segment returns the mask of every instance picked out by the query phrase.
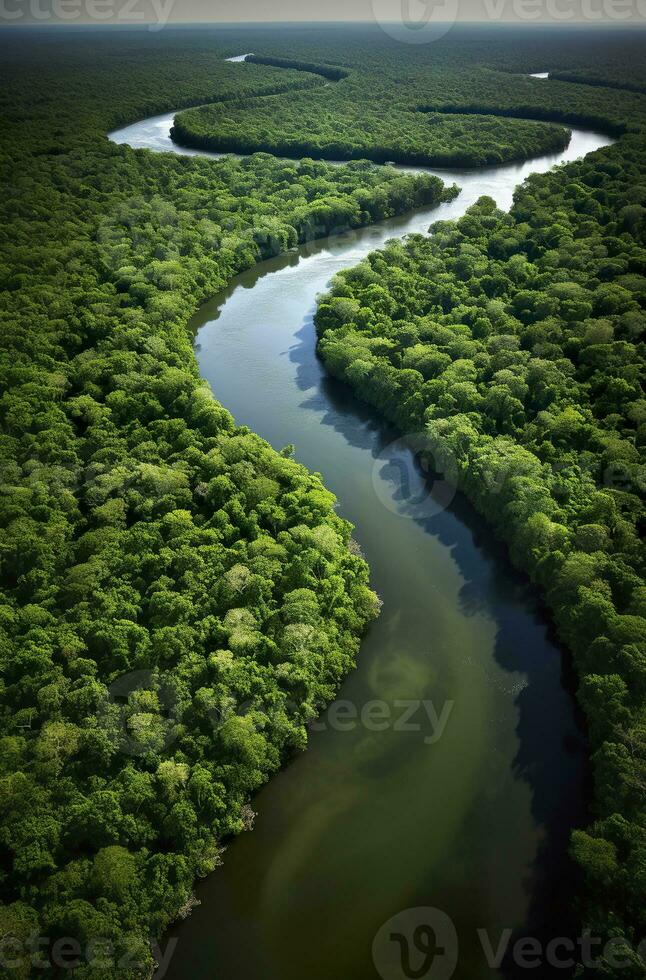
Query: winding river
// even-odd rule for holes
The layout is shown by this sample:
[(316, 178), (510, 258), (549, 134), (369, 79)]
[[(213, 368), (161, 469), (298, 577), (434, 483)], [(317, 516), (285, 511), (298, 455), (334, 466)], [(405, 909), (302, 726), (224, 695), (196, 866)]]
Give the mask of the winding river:
[[(459, 494), (447, 508), (409, 505), (424, 498), (424, 477), (404, 449), (389, 450), (395, 435), (342, 386), (327, 377), (315, 355), (314, 300), (338, 270), (353, 265), (390, 238), (427, 230), (431, 221), (459, 217), (480, 195), (490, 194), (502, 208), (510, 208), (514, 188), (529, 174), (577, 158), (612, 141), (602, 134), (574, 129), (566, 151), (527, 162), (476, 170), (435, 171), (462, 188), (456, 200), (313, 244), (242, 273), (193, 317), (199, 365), (219, 399), (235, 416), (278, 448), (294, 442), (298, 459), (321, 474), (338, 498), (340, 513), (352, 522), (384, 606), (361, 648), (358, 665), (339, 691), (342, 704), (320, 720), (309, 747), (255, 797), (256, 826), (230, 844), (223, 866), (196, 887), (201, 906), (172, 932), (179, 940), (167, 977), (197, 980), (398, 980), (405, 973), (372, 958), (372, 942), (381, 925), (402, 910), (424, 905), (441, 909), (452, 918), (461, 944), (458, 977), (470, 980), (513, 974), (488, 967), (477, 930), (486, 929), (495, 950), (503, 928), (524, 934), (560, 936), (568, 922), (568, 829), (583, 818), (586, 779), (585, 750), (562, 658), (535, 592), (509, 564), (504, 551)], [(193, 154), (170, 142), (172, 112), (111, 132), (113, 141), (153, 150)], [(379, 723), (356, 724), (351, 715), (380, 700)], [(408, 723), (403, 714), (422, 702)]]

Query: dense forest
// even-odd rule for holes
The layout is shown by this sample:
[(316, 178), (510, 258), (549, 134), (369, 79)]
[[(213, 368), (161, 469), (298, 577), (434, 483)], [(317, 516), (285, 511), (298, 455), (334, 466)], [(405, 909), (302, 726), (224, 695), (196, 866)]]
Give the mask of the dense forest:
[[(31, 935), (111, 939), (124, 963), (111, 976), (147, 976), (152, 965), (149, 941), (190, 908), (194, 881), (218, 865), (225, 838), (249, 826), (251, 794), (307, 739), (307, 727), (353, 665), (361, 636), (378, 608), (359, 549), (320, 478), (234, 421), (199, 376), (187, 323), (197, 305), (246, 267), (304, 241), (446, 199), (456, 193), (433, 176), (410, 176), (362, 159), (338, 167), (313, 159), (279, 161), (265, 153), (213, 161), (133, 150), (109, 143), (104, 134), (120, 124), (178, 106), (177, 137), (201, 145), (312, 156), (475, 164), (531, 156), (566, 144), (566, 124), (597, 125), (622, 138), (616, 148), (527, 183), (508, 217), (485, 199), (461, 221), (391, 248), (341, 278), (319, 309), (320, 350), (327, 367), (405, 430), (426, 427), (438, 460), (457, 459), (461, 485), (509, 543), (515, 561), (543, 585), (581, 677), (580, 697), (589, 718), (596, 777), (595, 823), (572, 842), (589, 884), (581, 917), (597, 928), (634, 940), (644, 933), (644, 627), (638, 523), (645, 404), (639, 390), (644, 298), (644, 99), (637, 85), (640, 46), (629, 41), (558, 41), (534, 31), (525, 41), (461, 36), (425, 51), (393, 49), (384, 36), (347, 29), (342, 60), (332, 33), (165, 31), (163, 35), (42, 32), (0, 39), (3, 173), (0, 442), (2, 458), (1, 618), (0, 933), (27, 943)], [(576, 71), (577, 79), (543, 83), (518, 73)], [(224, 57), (256, 50), (256, 64), (230, 65)], [(74, 971), (84, 979), (107, 975), (90, 963)], [(28, 960), (10, 976), (31, 976)]]
[(643, 510), (646, 403), (643, 396), (646, 313), (646, 161), (642, 137), (625, 137), (620, 143), (546, 175), (534, 175), (518, 190), (511, 214), (499, 212), (490, 198), (483, 198), (458, 221), (436, 223), (431, 237), (411, 236), (339, 276), (318, 309), (319, 350), (328, 369), (407, 433), (425, 433), (426, 448), (440, 473), (460, 486), (509, 546), (512, 559), (545, 591), (561, 635), (572, 651), (580, 683), (578, 695), (588, 721), (595, 780), (594, 824), (573, 834), (572, 851), (587, 881), (586, 921), (598, 935), (625, 937), (631, 968), (601, 970), (604, 976), (643, 977), (644, 964), (634, 950), (646, 932), (645, 714), (646, 680), (646, 590), (644, 586)]
[[(93, 35), (84, 46), (47, 37), (3, 50), (2, 392), (0, 404), (3, 488), (1, 565), (2, 739), (0, 794), (0, 932), (24, 943), (32, 936), (114, 939), (114, 959), (139, 965), (112, 975), (146, 975), (152, 962), (148, 942), (190, 905), (193, 882), (217, 865), (223, 839), (248, 825), (248, 797), (290, 753), (305, 746), (307, 722), (322, 709), (354, 662), (360, 635), (377, 608), (364, 563), (350, 539), (351, 527), (334, 513), (334, 499), (317, 477), (234, 422), (199, 377), (187, 322), (198, 303), (256, 261), (332, 230), (354, 227), (449, 195), (436, 177), (413, 177), (361, 162), (340, 168), (317, 162), (281, 163), (268, 156), (216, 162), (139, 152), (109, 144), (104, 133), (118, 122), (182, 99), (230, 97), (239, 77), (215, 44), (181, 36), (158, 50), (145, 38), (120, 40), (120, 55)], [(275, 89), (283, 70), (258, 67), (257, 90)], [(77, 976), (106, 976), (90, 965), (76, 970)], [(10, 976), (31, 976), (29, 957)]]
[[(368, 159), (435, 166), (477, 166), (536, 156), (564, 148), (569, 138), (565, 125), (584, 125), (618, 135), (646, 123), (646, 103), (641, 96), (625, 90), (620, 98), (609, 88), (578, 83), (579, 75), (547, 84), (526, 74), (533, 68), (550, 68), (559, 54), (547, 38), (527, 55), (539, 59), (532, 65), (526, 58), (511, 66), (510, 47), (498, 38), (484, 45), (480, 36), (478, 43), (457, 40), (450, 45), (434, 45), (432, 71), (428, 70), (428, 54), (422, 50), (402, 51), (377, 39), (356, 49), (343, 43), (343, 61), (331, 61), (329, 45), (311, 40), (305, 49), (313, 59), (306, 61), (257, 53), (243, 71), (255, 71), (258, 65), (281, 64), (293, 71), (315, 72), (332, 81), (303, 93), (295, 91), (268, 104), (265, 99), (203, 106), (177, 114), (173, 137), (183, 145), (214, 150), (243, 152), (264, 151), (286, 156), (310, 155), (328, 159)], [(612, 53), (604, 52), (603, 63), (617, 77)], [(593, 59), (599, 52), (587, 49), (586, 56)], [(556, 66), (551, 74), (563, 78)], [(635, 60), (642, 56), (636, 47)]]
[[(179, 114), (173, 128), (173, 138), (182, 145), (220, 151), (247, 153), (261, 151), (295, 157), (306, 155), (327, 159), (371, 159), (376, 161), (445, 166), (457, 165), (474, 166), (525, 158), (563, 149), (569, 141), (569, 131), (562, 126), (523, 120), (511, 122), (503, 118), (480, 115), (476, 126), (469, 115), (391, 108), (387, 87), (384, 91), (384, 102), (366, 102), (362, 95), (345, 93), (333, 99), (328, 88), (316, 92), (316, 97), (303, 100), (291, 94), (281, 99), (268, 117), (264, 100), (253, 101), (234, 109), (227, 104), (191, 109)], [(340, 93), (337, 85), (333, 95)]]

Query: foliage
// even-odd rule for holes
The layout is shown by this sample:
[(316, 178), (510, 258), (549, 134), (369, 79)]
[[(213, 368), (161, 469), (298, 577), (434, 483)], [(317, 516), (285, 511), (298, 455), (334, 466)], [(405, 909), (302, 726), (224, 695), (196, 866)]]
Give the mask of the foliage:
[[(436, 177), (412, 177), (359, 161), (337, 168), (315, 160), (279, 161), (264, 154), (217, 162), (130, 150), (105, 140), (111, 127), (173, 107), (217, 103), (214, 113), (242, 120), (255, 149), (257, 117), (264, 114), (267, 145), (285, 149), (283, 127), (296, 106), (316, 137), (316, 154), (329, 156), (331, 133), (347, 155), (375, 156), (385, 133), (389, 151), (476, 163), (532, 154), (564, 143), (563, 127), (469, 113), (518, 114), (562, 121), (594, 120), (619, 133), (643, 119), (642, 96), (567, 82), (543, 83), (508, 74), (544, 68), (589, 70), (615, 49), (589, 37), (581, 48), (533, 34), (521, 42), (464, 35), (433, 45), (432, 72), (428, 52), (395, 50), (380, 31), (346, 29), (340, 61), (338, 32), (146, 32), (40, 31), (2, 36), (3, 175), (0, 442), (2, 473), (0, 564), (1, 607), (0, 934), (113, 939), (118, 952), (136, 947), (141, 965), (111, 971), (120, 978), (150, 972), (148, 941), (191, 904), (192, 883), (219, 863), (222, 840), (249, 825), (248, 798), (306, 738), (306, 723), (330, 697), (354, 660), (360, 636), (376, 609), (364, 562), (348, 546), (350, 530), (318, 478), (232, 420), (199, 377), (186, 324), (196, 305), (254, 262), (324, 233), (366, 223), (450, 196)], [(405, 427), (426, 414), (439, 450), (463, 449), (467, 491), (482, 468), (511, 489), (493, 499), (497, 527), (522, 529), (513, 554), (543, 582), (563, 585), (554, 602), (561, 627), (576, 648), (596, 751), (599, 821), (574, 843), (598, 894), (598, 917), (614, 906), (626, 931), (638, 922), (640, 879), (620, 872), (622, 861), (639, 869), (639, 697), (644, 695), (633, 486), (599, 489), (599, 460), (634, 480), (644, 407), (636, 393), (635, 337), (641, 326), (643, 198), (625, 186), (641, 159), (634, 140), (596, 162), (530, 183), (509, 220), (484, 203), (456, 228), (391, 249), (344, 280), (319, 315), (325, 361)], [(258, 52), (255, 65), (226, 64), (222, 59), (248, 49)], [(88, 964), (75, 971), (83, 979), (107, 974)], [(357, 320), (353, 290), (364, 302)]]
[[(218, 103), (194, 108), (176, 115), (174, 137), (182, 145), (224, 151), (251, 152), (259, 150), (286, 156), (310, 155), (324, 159), (367, 159), (437, 166), (479, 166), (529, 158), (565, 148), (570, 137), (563, 124), (583, 125), (617, 135), (646, 123), (646, 102), (642, 95), (624, 91), (621, 98), (606, 88), (571, 82), (587, 81), (593, 64), (597, 72), (614, 71), (618, 62), (631, 65), (634, 90), (639, 90), (639, 62), (642, 57), (641, 41), (621, 32), (617, 38), (589, 39), (582, 45), (580, 33), (555, 37), (533, 28), (531, 41), (526, 33), (498, 31), (493, 36), (482, 30), (463, 30), (433, 43), (431, 54), (415, 45), (395, 45), (377, 34), (366, 44), (366, 35), (344, 34), (343, 45), (333, 45), (324, 31), (300, 37), (291, 49), (301, 57), (285, 57), (285, 38), (277, 46), (267, 34), (254, 41), (254, 63), (238, 66), (248, 78), (259, 64), (284, 65), (332, 79), (336, 83), (289, 93), (278, 99), (247, 99), (236, 105)], [(583, 63), (566, 81), (542, 81), (528, 76), (532, 63), (539, 68), (554, 68), (551, 78), (566, 78), (565, 68), (582, 59)]]
[(394, 109), (380, 102), (366, 104), (344, 94), (334, 99), (327, 88), (304, 100), (292, 94), (281, 99), (268, 116), (265, 105), (253, 100), (232, 110), (228, 105), (211, 105), (181, 112), (174, 121), (173, 138), (182, 145), (220, 151), (247, 153), (259, 150), (294, 157), (309, 155), (324, 159), (360, 159), (443, 166), (459, 165), (472, 166), (495, 163), (562, 150), (569, 142), (569, 132), (561, 126), (523, 121), (509, 122), (501, 118), (478, 117), (477, 129), (469, 115)]
[[(352, 667), (362, 631), (377, 609), (364, 561), (348, 549), (350, 530), (319, 478), (233, 421), (199, 377), (187, 323), (198, 302), (220, 290), (239, 270), (311, 237), (363, 224), (443, 197), (441, 180), (358, 163), (338, 168), (310, 160), (283, 163), (265, 155), (214, 162), (132, 150), (107, 143), (102, 131), (127, 112), (144, 73), (155, 70), (158, 90), (141, 99), (144, 113), (168, 98), (196, 43), (173, 42), (133, 67), (127, 42), (122, 52), (49, 40), (7, 55), (3, 92), (10, 124), (1, 150), (8, 181), (3, 201), (2, 397), (0, 403), (2, 468), (0, 582), (2, 772), (0, 776), (0, 882), (2, 933), (39, 933), (54, 942), (63, 937), (112, 939), (118, 955), (134, 945), (143, 950), (190, 901), (193, 882), (218, 864), (223, 839), (248, 825), (248, 798), (307, 738), (306, 728)], [(110, 117), (98, 96), (109, 66)], [(71, 79), (82, 69), (88, 84), (70, 96)], [(100, 976), (99, 966), (79, 967), (78, 977)], [(117, 975), (147, 972), (150, 952), (140, 967)]]
[(337, 276), (330, 293), (321, 299), (317, 314), (320, 353), (328, 369), (405, 431), (427, 432), (428, 447), (439, 471), (456, 475), (460, 486), (508, 544), (512, 558), (544, 589), (561, 635), (572, 650), (579, 677), (579, 700), (587, 715), (595, 776), (594, 824), (573, 834), (573, 852), (587, 880), (586, 923), (598, 934), (624, 936), (634, 947), (646, 933), (646, 816), (643, 805), (646, 782), (646, 633), (643, 547), (639, 535), (643, 511), (646, 404), (643, 397), (646, 284), (646, 160), (641, 137), (625, 137), (619, 144), (544, 175), (534, 175), (518, 190), (511, 214), (499, 212), (490, 198), (483, 198), (457, 222), (437, 222), (430, 237), (412, 235)]

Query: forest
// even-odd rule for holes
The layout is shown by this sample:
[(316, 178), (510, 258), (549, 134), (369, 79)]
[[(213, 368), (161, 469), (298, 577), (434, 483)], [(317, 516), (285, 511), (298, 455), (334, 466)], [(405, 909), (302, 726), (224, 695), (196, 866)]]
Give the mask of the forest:
[[(369, 161), (473, 165), (525, 158), (564, 147), (577, 121), (622, 137), (615, 146), (526, 183), (508, 216), (486, 198), (458, 222), (393, 245), (337, 279), (316, 313), (320, 355), (327, 368), (403, 431), (426, 431), (439, 466), (456, 462), (462, 487), (546, 595), (561, 635), (573, 654), (588, 724), (595, 776), (594, 822), (572, 836), (572, 851), (582, 870), (581, 917), (603, 933), (632, 943), (646, 934), (644, 785), (645, 613), (641, 543), (645, 408), (643, 396), (646, 176), (641, 48), (626, 40), (585, 43), (533, 34), (524, 46), (466, 36), (435, 46), (433, 72), (417, 48), (394, 54), (384, 37), (347, 29), (342, 59), (325, 33), (168, 31), (162, 36), (123, 31), (118, 40), (87, 30), (81, 44), (57, 31), (0, 39), (2, 87), (1, 361), (0, 718), (0, 932), (26, 944), (31, 936), (107, 937), (131, 965), (113, 973), (124, 979), (151, 975), (150, 940), (191, 909), (194, 883), (219, 865), (226, 840), (250, 825), (252, 794), (307, 742), (307, 728), (354, 665), (361, 638), (380, 608), (359, 548), (320, 477), (299, 465), (289, 444), (278, 451), (233, 419), (199, 375), (188, 320), (198, 306), (246, 268), (307, 241), (452, 198), (456, 189), (429, 175), (407, 175)], [(106, 140), (110, 128), (180, 106), (174, 137), (189, 145), (250, 153), (217, 161), (132, 150)], [(243, 50), (258, 53), (243, 70), (222, 60)], [(630, 950), (632, 967), (602, 976), (642, 977), (644, 968)], [(89, 962), (74, 971), (81, 980), (106, 976)], [(546, 69), (555, 74), (548, 86), (524, 73)], [(27, 960), (11, 976), (33, 975)]]
[[(340, 168), (309, 160), (288, 164), (263, 155), (220, 163), (137, 152), (107, 143), (104, 133), (118, 122), (179, 97), (231, 96), (232, 65), (221, 66), (221, 50), (192, 38), (155, 53), (123, 50), (120, 73), (105, 41), (81, 47), (46, 37), (38, 44), (3, 50), (5, 127), (2, 151), (6, 179), (2, 231), (2, 543), (1, 556), (2, 704), (0, 879), (2, 935), (75, 937), (82, 945), (96, 935), (115, 941), (115, 957), (138, 965), (118, 976), (146, 975), (152, 961), (148, 942), (190, 905), (193, 882), (218, 864), (223, 840), (246, 826), (248, 798), (291, 753), (305, 746), (307, 722), (318, 714), (353, 664), (360, 636), (378, 607), (364, 564), (320, 479), (234, 422), (199, 376), (187, 322), (195, 307), (241, 270), (270, 255), (332, 230), (354, 227), (452, 194), (436, 177), (413, 177), (362, 162)], [(278, 69), (261, 68), (258, 89), (275, 88)], [(83, 92), (70, 88), (79, 70), (89, 79)], [(75, 971), (79, 977), (106, 976), (89, 964)], [(10, 976), (31, 976), (29, 959)], [(181, 83), (190, 60), (194, 81)]]
[(405, 432), (424, 433), (437, 472), (460, 486), (508, 545), (512, 558), (545, 592), (560, 633), (573, 654), (579, 680), (578, 697), (588, 720), (595, 784), (594, 823), (572, 834), (572, 851), (587, 883), (587, 921), (603, 934), (625, 938), (631, 969), (605, 969), (602, 976), (643, 976), (643, 962), (635, 950), (646, 929), (646, 862), (644, 705), (646, 694), (646, 590), (644, 583), (643, 513), (646, 425), (644, 329), (646, 325), (646, 160), (641, 137), (625, 137), (619, 144), (544, 175), (533, 175), (518, 191), (510, 215), (497, 211), (492, 199), (484, 197), (458, 221), (434, 224), (431, 237), (411, 236), (339, 276), (318, 307), (319, 350), (327, 368)]
[[(404, 53), (373, 40), (370, 48), (364, 46), (355, 51), (344, 43), (345, 63), (330, 63), (325, 44), (312, 44), (312, 55), (320, 61), (300, 61), (263, 54), (252, 57), (253, 65), (282, 64), (291, 69), (318, 74), (332, 81), (303, 92), (293, 91), (268, 105), (265, 100), (200, 106), (176, 115), (173, 137), (182, 145), (213, 150), (247, 153), (262, 151), (285, 156), (311, 155), (323, 159), (367, 159), (443, 167), (472, 167), (522, 159), (560, 150), (569, 143), (568, 125), (583, 125), (617, 135), (639, 128), (646, 121), (644, 99), (626, 90), (620, 98), (606, 87), (571, 83), (587, 80), (553, 69), (554, 80), (548, 86), (528, 75), (531, 65), (509, 67), (509, 47), (501, 43), (486, 45), (486, 59), (473, 58), (474, 42), (434, 48), (433, 72), (428, 72), (425, 57), (415, 50)], [(543, 58), (554, 58), (554, 46), (545, 38)], [(604, 51), (604, 63), (616, 74), (615, 64)], [(535, 65), (545, 67), (544, 59)]]
[(569, 131), (562, 126), (523, 120), (510, 122), (502, 118), (479, 115), (477, 129), (469, 115), (391, 108), (389, 103), (355, 101), (354, 93), (339, 99), (331, 99), (328, 88), (317, 90), (316, 98), (301, 100), (292, 95), (282, 99), (268, 119), (264, 103), (256, 102), (233, 109), (227, 104), (193, 109), (178, 114), (173, 129), (173, 138), (182, 145), (226, 152), (252, 153), (258, 151), (296, 157), (311, 155), (324, 160), (369, 159), (376, 161), (443, 166), (476, 166), (535, 156), (562, 149), (569, 142)]

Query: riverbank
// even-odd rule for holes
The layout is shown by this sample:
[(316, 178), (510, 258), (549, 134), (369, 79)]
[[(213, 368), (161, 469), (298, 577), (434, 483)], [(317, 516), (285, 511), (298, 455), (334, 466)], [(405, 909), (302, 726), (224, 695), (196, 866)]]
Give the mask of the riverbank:
[[(184, 954), (171, 965), (171, 978), (240, 970), (254, 980), (300, 978), (306, 960), (310, 977), (326, 980), (333, 974), (371, 979), (369, 944), (379, 925), (405, 904), (434, 904), (449, 911), (462, 937), (475, 919), (489, 929), (562, 928), (565, 911), (559, 897), (570, 827), (582, 821), (585, 754), (570, 694), (561, 684), (561, 656), (532, 592), (509, 567), (502, 550), (459, 498), (451, 508), (406, 517), (410, 496), (426, 499), (425, 480), (395, 436), (326, 375), (316, 358), (313, 319), (316, 297), (337, 270), (353, 265), (391, 237), (425, 231), (432, 220), (459, 216), (483, 193), (509, 208), (515, 187), (531, 171), (544, 170), (607, 144), (608, 138), (575, 130), (566, 152), (535, 161), (475, 171), (436, 172), (462, 187), (456, 200), (304, 248), (243, 273), (193, 319), (200, 371), (237, 419), (279, 446), (294, 442), (298, 459), (320, 472), (338, 497), (340, 512), (352, 520), (384, 607), (362, 647), (358, 666), (343, 685), (338, 699), (358, 711), (374, 700), (384, 701), (394, 721), (385, 731), (373, 732), (358, 724), (338, 728), (324, 713), (323, 730), (310, 733), (310, 746), (255, 799), (256, 828), (231, 844), (222, 867), (196, 890), (202, 904), (175, 932)], [(451, 711), (441, 738), (428, 745), (429, 730), (395, 731), (395, 701), (430, 702), (438, 716)], [(465, 940), (464, 961), (471, 977), (488, 976), (475, 938)], [(398, 458), (411, 485), (405, 494), (392, 466)], [(340, 882), (354, 913), (332, 899)], [(322, 920), (335, 940), (329, 947), (319, 937)], [(463, 888), (465, 871), (484, 890)]]

